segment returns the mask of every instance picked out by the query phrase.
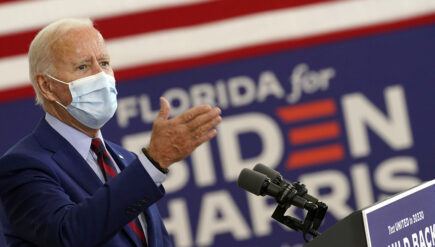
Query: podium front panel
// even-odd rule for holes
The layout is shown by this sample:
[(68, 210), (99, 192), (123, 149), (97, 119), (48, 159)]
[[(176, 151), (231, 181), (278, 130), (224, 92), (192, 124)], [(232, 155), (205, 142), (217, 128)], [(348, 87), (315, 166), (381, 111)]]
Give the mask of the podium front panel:
[(391, 246), (392, 247), (398, 246), (407, 247), (435, 246), (435, 179), (425, 183), (391, 198), (374, 205), (362, 211), (368, 247), (376, 247), (380, 246), (385, 247)]

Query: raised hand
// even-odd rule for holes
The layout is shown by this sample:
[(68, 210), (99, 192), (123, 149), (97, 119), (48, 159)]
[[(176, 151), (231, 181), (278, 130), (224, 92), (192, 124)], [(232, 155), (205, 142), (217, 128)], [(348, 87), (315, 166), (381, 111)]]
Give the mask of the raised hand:
[(217, 133), (215, 127), (222, 120), (220, 116), (221, 110), (217, 107), (212, 108), (208, 105), (200, 105), (190, 109), (184, 113), (172, 119), (168, 119), (170, 111), (170, 107), (168, 101), (164, 98), (160, 97), (161, 107), (159, 114), (153, 124), (152, 133), (150, 143), (147, 149), (148, 154), (156, 161), (159, 162), (162, 168), (167, 168), (172, 164), (185, 158), (193, 152), (195, 148), (214, 137)]

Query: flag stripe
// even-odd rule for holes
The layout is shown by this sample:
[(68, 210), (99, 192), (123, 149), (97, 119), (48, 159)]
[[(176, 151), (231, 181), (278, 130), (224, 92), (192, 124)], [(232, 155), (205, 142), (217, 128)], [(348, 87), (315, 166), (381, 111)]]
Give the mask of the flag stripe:
[(0, 36), (0, 58), (10, 56), (27, 53), (29, 47), (32, 40), (36, 35), (38, 31), (36, 30), (26, 32), (17, 34), (10, 34), (2, 36)]
[(27, 99), (28, 99), (35, 96), (35, 94), (32, 86), (30, 85), (26, 85), (18, 87), (4, 90), (0, 90), (0, 103), (10, 102), (18, 100)]
[[(311, 4), (319, 2), (325, 2), (325, 0), (301, 0), (293, 1), (271, 0), (266, 1), (262, 0), (238, 0), (237, 5), (231, 0), (222, 0), (224, 1), (201, 2), (197, 4), (187, 5), (128, 14), (119, 16), (103, 18), (95, 20), (95, 26), (102, 34), (106, 40), (137, 34), (142, 34), (154, 31), (176, 28), (195, 25), (231, 18), (244, 15), (273, 10)], [(37, 34), (38, 29), (24, 32), (0, 36), (0, 57), (11, 56), (26, 53), (33, 37)]]
[(30, 1), (18, 1), (7, 3), (0, 5), (0, 23), (5, 24), (0, 26), (0, 34), (4, 34), (22, 32), (38, 29), (57, 19), (68, 17), (89, 17), (95, 19), (103, 18), (113, 16), (118, 16), (136, 12), (165, 8), (176, 6), (188, 5), (193, 3), (211, 1), (213, 0), (148, 0), (144, 1), (132, 0), (94, 0), (90, 1), (86, 0), (62, 1), (56, 0), (32, 0)]
[[(23, 0), (0, 0), (0, 4), (8, 3), (13, 2), (23, 2)], [(1, 5), (0, 7), (2, 7)]]
[(295, 0), (291, 1), (273, 0), (263, 1), (265, 0), (238, 0), (236, 5), (233, 0), (221, 0), (216, 1), (201, 3), (193, 5), (169, 8), (142, 13), (138, 13), (99, 20), (96, 21), (97, 27), (102, 33), (105, 38), (115, 38), (130, 35), (166, 29), (182, 27), (207, 23), (211, 22), (245, 15), (279, 9), (302, 6), (320, 2), (329, 2), (338, 0)]
[(0, 4), (2, 4), (10, 2), (14, 2), (23, 1), (21, 0), (0, 0)]

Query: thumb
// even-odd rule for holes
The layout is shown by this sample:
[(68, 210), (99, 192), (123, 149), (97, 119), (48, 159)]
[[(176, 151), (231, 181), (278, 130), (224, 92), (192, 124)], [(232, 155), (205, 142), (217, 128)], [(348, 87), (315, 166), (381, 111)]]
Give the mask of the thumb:
[(158, 120), (167, 120), (169, 116), (170, 111), (170, 107), (169, 103), (164, 97), (160, 97), (160, 105), (161, 103), (160, 111), (157, 117)]

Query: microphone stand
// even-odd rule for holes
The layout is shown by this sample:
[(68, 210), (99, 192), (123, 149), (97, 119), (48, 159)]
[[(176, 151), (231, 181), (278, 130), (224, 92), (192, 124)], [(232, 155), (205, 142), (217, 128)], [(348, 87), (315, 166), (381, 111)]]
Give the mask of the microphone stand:
[[(296, 182), (288, 186), (288, 187), (281, 197), (277, 199), (278, 205), (273, 214), (272, 213), (272, 218), (296, 231), (300, 231), (303, 233), (303, 237), (306, 242), (309, 242), (309, 240), (306, 235), (309, 234), (315, 238), (321, 234), (317, 231), (326, 214), (327, 208), (328, 208), (326, 204), (311, 196), (307, 195), (307, 190), (304, 185), (299, 182)], [(308, 212), (304, 220), (300, 220), (294, 217), (284, 215), (285, 213), (292, 205), (297, 205), (301, 208), (307, 210)], [(303, 198), (307, 200), (305, 204), (295, 203), (294, 199), (297, 199), (296, 195)]]

